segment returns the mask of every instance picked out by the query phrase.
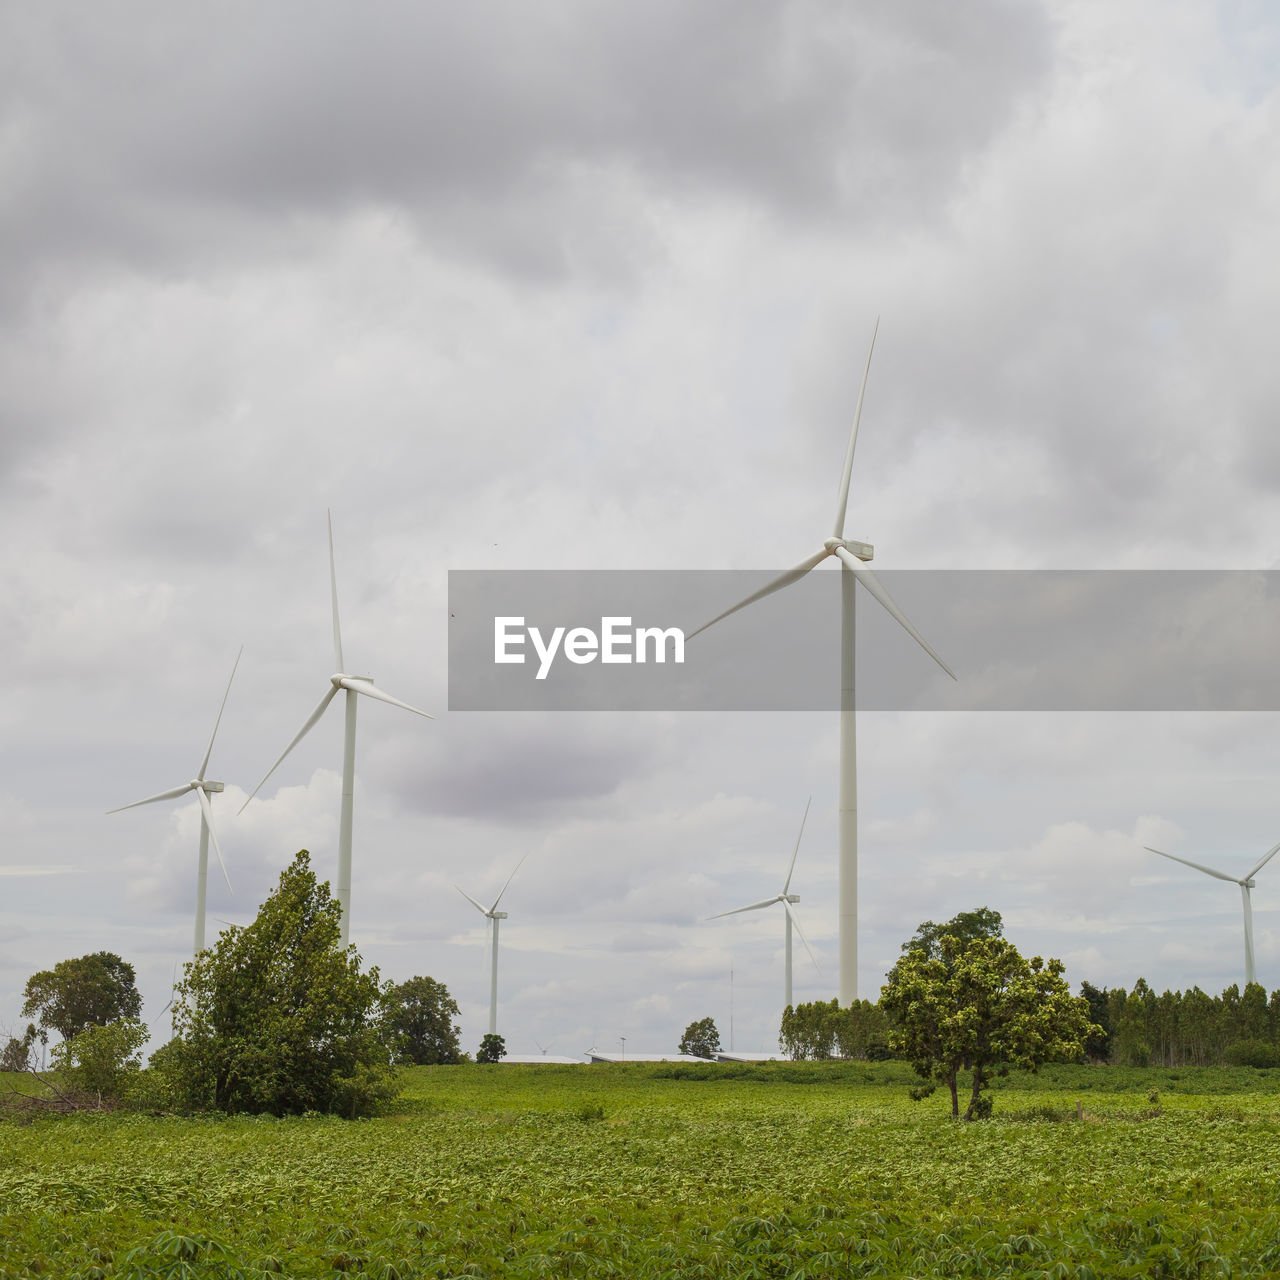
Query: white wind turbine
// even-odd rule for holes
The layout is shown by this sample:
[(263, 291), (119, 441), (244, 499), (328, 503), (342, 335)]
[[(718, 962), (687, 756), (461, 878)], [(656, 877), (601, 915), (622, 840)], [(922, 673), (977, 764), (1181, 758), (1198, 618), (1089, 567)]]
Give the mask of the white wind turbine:
[(1215, 878), (1237, 884), (1240, 888), (1242, 900), (1244, 931), (1246, 986), (1256, 981), (1251, 900), (1251, 891), (1255, 886), (1254, 876), (1280, 851), (1280, 843), (1270, 849), (1241, 879), (1229, 874), (1177, 856), (1146, 846), (1149, 851), (1191, 867)]
[(456, 890), (486, 917), (487, 927), (491, 932), (489, 1034), (497, 1034), (497, 985), (499, 926), (501, 920), (508, 918), (508, 913), (497, 910), (499, 904), (514, 876), (528, 855), (526, 854), (518, 862), (491, 906), (486, 908), (455, 884)]
[(800, 902), (799, 896), (790, 892), (791, 881), (811, 799), (806, 805), (792, 857), (782, 891), (779, 895), (747, 906), (711, 916), (711, 920), (769, 907), (781, 902), (785, 916), (785, 957), (784, 1008), (792, 1007), (792, 964), (793, 954), (792, 931), (794, 927), (815, 967), (821, 971), (793, 910), (793, 904)]
[(330, 688), (295, 736), (242, 806), (243, 810), (298, 743), (315, 725), (338, 693), (345, 691), (345, 726), (339, 847), (337, 896), (342, 907), (341, 926), (341, 946), (346, 947), (349, 938), (355, 742), (357, 694), (385, 702), (429, 719), (435, 719), (430, 714), (392, 696), (375, 686), (372, 677), (352, 675), (345, 671), (340, 630), (331, 513), (328, 522), (333, 635), (336, 672), (330, 676)]
[(113, 813), (140, 806), (180, 797), (194, 791), (201, 810), (201, 820), (194, 933), (194, 951), (197, 956), (205, 947), (205, 933), (209, 843), (211, 839), (219, 864), (230, 891), (231, 886), (213, 824), (209, 795), (223, 792), (225, 783), (205, 778), (215, 738), (239, 661), (243, 651), (243, 646), (236, 658), (218, 713), (205, 755), (195, 778), (184, 785), (109, 811)]
[(953, 680), (955, 675), (903, 614), (865, 562), (873, 558), (873, 546), (844, 537), (851, 473), (862, 407), (878, 323), (877, 319), (859, 392), (852, 429), (842, 471), (832, 536), (825, 538), (821, 550), (689, 634), (688, 639), (750, 604), (800, 580), (828, 557), (835, 557), (841, 565), (841, 676), (838, 829), (838, 887), (839, 999), (845, 1005), (857, 998), (857, 822), (855, 692), (855, 586), (859, 582)]

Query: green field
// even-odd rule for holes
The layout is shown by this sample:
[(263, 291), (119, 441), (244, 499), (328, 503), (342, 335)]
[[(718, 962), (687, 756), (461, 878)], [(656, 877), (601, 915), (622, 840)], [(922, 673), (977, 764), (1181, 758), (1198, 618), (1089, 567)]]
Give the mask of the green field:
[(905, 1094), (913, 1076), (899, 1064), (814, 1064), (751, 1067), (475, 1066), (412, 1069), (396, 1112), (374, 1120), (176, 1118), (115, 1114), (0, 1123), (0, 1276), (291, 1276), (714, 1277), (928, 1276), (1143, 1277), (1275, 1276), (1280, 1273), (1280, 1071), (1059, 1067), (1002, 1082), (991, 1122), (953, 1123), (942, 1093), (915, 1104)]

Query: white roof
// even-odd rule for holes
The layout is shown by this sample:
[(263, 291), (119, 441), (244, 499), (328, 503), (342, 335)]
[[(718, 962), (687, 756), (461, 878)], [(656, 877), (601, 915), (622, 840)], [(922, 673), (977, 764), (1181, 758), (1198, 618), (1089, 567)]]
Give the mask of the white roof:
[(625, 1053), (606, 1053), (592, 1050), (589, 1055), (592, 1062), (622, 1063), (627, 1062), (673, 1062), (706, 1063), (713, 1060), (676, 1052), (665, 1054)]
[(519, 1064), (584, 1064), (586, 1060), (584, 1057), (571, 1057), (547, 1054), (524, 1055), (518, 1054), (508, 1054), (499, 1060), (501, 1062)]

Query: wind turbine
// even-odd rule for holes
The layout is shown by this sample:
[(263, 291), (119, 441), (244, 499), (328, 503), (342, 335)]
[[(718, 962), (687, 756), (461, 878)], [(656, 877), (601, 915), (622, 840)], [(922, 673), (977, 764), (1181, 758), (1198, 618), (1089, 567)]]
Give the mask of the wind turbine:
[(337, 896), (342, 908), (341, 925), (341, 945), (345, 948), (349, 940), (354, 773), (357, 694), (385, 702), (429, 719), (434, 717), (376, 687), (371, 677), (346, 673), (341, 642), (331, 512), (328, 523), (333, 635), (336, 672), (329, 677), (331, 686), (301, 728), (242, 806), (241, 813), (297, 744), (314, 726), (339, 692), (345, 691), (345, 725), (339, 848)]
[(785, 916), (785, 997), (784, 1008), (792, 1007), (792, 935), (793, 925), (815, 966), (821, 971), (805, 937), (793, 909), (793, 904), (800, 901), (800, 896), (790, 893), (790, 885), (811, 800), (806, 805), (799, 832), (782, 892), (775, 897), (712, 916), (707, 919), (716, 919), (772, 906), (777, 903), (782, 903)]
[(819, 551), (689, 634), (689, 639), (721, 620), (759, 600), (800, 580), (826, 559), (834, 556), (841, 565), (841, 676), (838, 829), (838, 888), (839, 998), (842, 1005), (857, 999), (857, 824), (855, 692), (855, 588), (858, 581), (953, 680), (956, 676), (912, 625), (865, 563), (874, 558), (871, 544), (844, 538), (844, 533), (854, 452), (878, 323), (877, 319), (860, 387), (852, 429), (842, 471), (832, 536), (826, 537)]
[(201, 820), (194, 934), (194, 952), (197, 956), (205, 947), (205, 929), (209, 844), (211, 839), (221, 869), (230, 891), (231, 886), (213, 824), (209, 795), (223, 792), (225, 783), (206, 779), (205, 775), (209, 762), (213, 745), (234, 676), (243, 650), (243, 645), (235, 661), (218, 713), (205, 755), (195, 778), (185, 785), (109, 811), (111, 813), (179, 797), (194, 792), (201, 808)]
[(1256, 983), (1252, 920), (1251, 891), (1255, 886), (1254, 876), (1280, 851), (1280, 843), (1270, 849), (1241, 879), (1229, 874), (1177, 856), (1146, 846), (1147, 850), (1200, 871), (1215, 878), (1237, 884), (1241, 891), (1244, 931), (1246, 985)]
[(508, 914), (497, 909), (503, 895), (525, 859), (529, 855), (525, 854), (518, 862), (491, 906), (487, 909), (458, 886), (453, 887), (485, 916), (491, 931), (491, 944), (489, 1034), (497, 1034), (497, 980), (499, 924), (502, 919), (508, 918)]

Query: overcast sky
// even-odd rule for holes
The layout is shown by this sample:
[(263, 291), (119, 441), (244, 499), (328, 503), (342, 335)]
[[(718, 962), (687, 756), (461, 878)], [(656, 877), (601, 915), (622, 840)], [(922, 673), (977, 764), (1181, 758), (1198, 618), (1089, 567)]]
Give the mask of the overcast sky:
[[(475, 1048), (488, 1017), (484, 922), (452, 886), (489, 901), (525, 854), (503, 904), (500, 1029), (514, 1052), (673, 1049), (686, 1022), (712, 1014), (728, 1043), (731, 969), (736, 1048), (772, 1047), (781, 1003), (782, 924), (773, 910), (706, 923), (705, 916), (778, 893), (807, 797), (814, 799), (793, 885), (821, 973), (797, 950), (797, 999), (833, 994), (837, 723), (833, 713), (448, 713), (447, 574), (450, 569), (785, 569), (827, 535), (867, 342), (880, 315), (847, 525), (887, 568), (1280, 568), (1280, 252), (1280, 17), (1255, 0), (989, 0), (859, 4), (295, 3), (0, 6), (0, 659), (0, 1024), (16, 1025), (25, 978), (65, 957), (108, 948), (134, 963), (153, 1019), (190, 944), (199, 814), (191, 800), (104, 816), (110, 808), (186, 782), (198, 768), (237, 649), (245, 648), (209, 769), (229, 790), (213, 803), (235, 893), (211, 881), (211, 915), (246, 922), (298, 848), (335, 873), (342, 729), (335, 707), (240, 817), (236, 810), (324, 691), (332, 666), (325, 511), (332, 508), (347, 665), (438, 719), (367, 702), (360, 708), (352, 938), (387, 978), (441, 978), (462, 1003), (465, 1047)], [(1238, 891), (1143, 852), (1146, 843), (1241, 874), (1279, 838), (1280, 715), (1250, 714), (875, 712), (860, 717), (861, 994), (869, 997), (919, 921), (988, 904), (1023, 951), (1063, 956), (1071, 981), (1219, 989), (1243, 975)], [(1255, 899), (1259, 980), (1280, 988), (1280, 862), (1260, 874)]]

